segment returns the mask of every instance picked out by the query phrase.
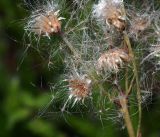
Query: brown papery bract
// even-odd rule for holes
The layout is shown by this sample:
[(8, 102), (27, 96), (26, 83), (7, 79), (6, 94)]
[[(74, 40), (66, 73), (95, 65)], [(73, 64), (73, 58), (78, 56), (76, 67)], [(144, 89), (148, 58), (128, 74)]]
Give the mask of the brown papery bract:
[(98, 70), (103, 70), (107, 71), (118, 72), (120, 67), (122, 67), (124, 63), (129, 62), (131, 58), (127, 52), (123, 49), (119, 49), (115, 48), (117, 49), (111, 49), (106, 52), (102, 54), (98, 60), (97, 65)]
[(61, 31), (61, 22), (60, 22), (58, 17), (56, 16), (54, 12), (51, 12), (47, 15), (41, 15), (38, 17), (36, 19), (35, 23), (33, 27), (33, 31), (37, 34), (40, 35), (50, 35), (54, 33), (56, 33), (60, 31)]

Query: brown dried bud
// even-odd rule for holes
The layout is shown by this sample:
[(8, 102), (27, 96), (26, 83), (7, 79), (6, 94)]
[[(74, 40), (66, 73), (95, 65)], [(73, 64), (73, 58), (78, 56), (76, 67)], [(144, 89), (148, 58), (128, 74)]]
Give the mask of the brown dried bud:
[(31, 15), (30, 19), (25, 27), (25, 30), (33, 32), (36, 34), (40, 35), (44, 35), (50, 38), (50, 35), (56, 33), (60, 32), (61, 30), (61, 23), (60, 21), (66, 18), (60, 17), (58, 17), (59, 13), (59, 9), (58, 11), (54, 12), (56, 11), (46, 11), (42, 13), (36, 13), (32, 15)]
[(95, 17), (100, 18), (106, 21), (106, 24), (111, 25), (112, 25), (120, 31), (123, 31), (125, 28), (126, 27), (125, 14), (123, 10), (123, 0), (99, 0), (99, 3), (94, 5), (93, 9), (93, 13)]
[(34, 29), (35, 33), (36, 33), (40, 35), (44, 34), (45, 36), (45, 34), (50, 35), (50, 34), (59, 32), (61, 29), (61, 24), (58, 18), (56, 17), (58, 16), (53, 15), (55, 14), (51, 12), (51, 13), (48, 14), (50, 15), (40, 15), (39, 18), (38, 16), (34, 25), (35, 31)]
[(113, 9), (112, 6), (109, 10), (108, 8), (109, 12), (108, 10), (109, 14), (108, 12), (106, 19), (106, 23), (108, 23), (112, 25), (118, 29), (118, 30), (123, 31), (125, 29), (126, 25), (124, 17), (123, 16), (125, 15), (123, 15), (121, 10), (115, 9), (115, 6)]
[(130, 57), (127, 52), (123, 49), (111, 49), (109, 50), (105, 53), (102, 54), (98, 60), (97, 66), (99, 71), (100, 70), (109, 71), (118, 72), (120, 67), (122, 67), (123, 63), (128, 62), (130, 61)]
[(81, 76), (83, 77), (71, 78), (72, 79), (68, 80), (69, 82), (69, 86), (70, 94), (69, 98), (75, 97), (77, 102), (78, 99), (79, 100), (84, 99), (90, 95), (91, 87), (91, 80), (87, 78), (85, 77), (87, 76)]
[(151, 22), (150, 18), (151, 17), (142, 15), (140, 16), (136, 16), (132, 19), (131, 24), (130, 30), (129, 30), (131, 34), (139, 35), (138, 34), (138, 33), (145, 30), (150, 26)]

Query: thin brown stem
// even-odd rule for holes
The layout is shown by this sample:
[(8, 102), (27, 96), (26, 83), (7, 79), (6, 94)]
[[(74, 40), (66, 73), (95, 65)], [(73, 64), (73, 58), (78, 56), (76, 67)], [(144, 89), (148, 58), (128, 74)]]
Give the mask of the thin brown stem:
[(127, 91), (127, 97), (131, 92), (131, 88), (132, 90), (134, 79), (135, 81), (135, 76), (133, 76), (132, 81), (131, 79), (130, 85)]
[(126, 97), (122, 97), (120, 100), (121, 108), (122, 106), (121, 111), (122, 113), (124, 118), (125, 124), (127, 128), (129, 136), (130, 137), (135, 137), (135, 135), (131, 120), (129, 113), (127, 104), (127, 100)]
[(124, 34), (124, 39), (127, 45), (129, 50), (129, 54), (131, 57), (132, 58), (133, 70), (136, 82), (137, 97), (138, 103), (139, 117), (138, 125), (137, 132), (137, 137), (138, 137), (140, 133), (141, 123), (142, 110), (141, 105), (141, 94), (140, 87), (139, 82), (140, 84), (139, 80), (138, 71), (136, 63), (136, 60), (133, 52), (129, 38), (127, 34), (126, 33), (125, 31)]
[(128, 66), (125, 71), (125, 91), (127, 92), (129, 87), (128, 86)]
[(120, 106), (120, 108), (121, 106), (120, 111), (123, 115), (123, 117), (125, 124), (126, 125), (129, 136), (130, 137), (135, 137), (135, 133), (134, 130), (130, 116), (128, 108), (128, 102), (127, 98), (126, 93), (124, 93), (122, 89), (118, 83), (114, 85), (116, 86), (118, 91), (120, 94), (119, 100)]

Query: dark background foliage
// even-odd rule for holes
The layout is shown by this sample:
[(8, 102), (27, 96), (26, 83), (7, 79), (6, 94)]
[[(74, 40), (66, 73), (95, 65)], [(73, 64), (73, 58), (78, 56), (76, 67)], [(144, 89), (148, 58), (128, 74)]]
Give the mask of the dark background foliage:
[[(51, 71), (48, 68), (48, 59), (41, 56), (35, 49), (29, 48), (27, 52), (25, 52), (26, 47), (24, 45), (23, 36), (24, 32), (23, 29), (23, 25), (24, 19), (27, 15), (26, 11), (22, 8), (23, 6), (23, 2), (19, 0), (0, 0), (0, 105), (1, 103), (0, 112), (0, 136), (3, 137), (45, 137), (106, 137), (127, 136), (125, 130), (121, 130), (121, 126), (117, 126), (111, 121), (107, 121), (103, 122), (103, 127), (100, 120), (101, 119), (87, 118), (80, 116), (70, 115), (65, 115), (65, 116), (60, 113), (56, 114), (51, 106), (51, 113), (48, 113), (43, 116), (40, 115), (43, 110), (51, 100), (50, 88), (50, 83), (56, 82), (58, 75), (62, 73), (63, 67), (60, 63), (55, 62), (54, 66)], [(142, 128), (143, 136), (148, 137), (160, 137), (160, 101), (159, 92), (158, 90), (153, 93), (152, 103), (144, 107), (143, 111)]]

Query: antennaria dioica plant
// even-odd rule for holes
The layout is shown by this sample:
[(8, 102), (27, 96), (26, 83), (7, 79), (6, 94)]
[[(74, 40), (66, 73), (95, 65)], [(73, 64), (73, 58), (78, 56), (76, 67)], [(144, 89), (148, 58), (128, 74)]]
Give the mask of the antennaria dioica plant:
[[(77, 111), (79, 107), (84, 111), (90, 113), (94, 113), (100, 116), (102, 121), (112, 119), (114, 122), (124, 124), (130, 137), (141, 137), (141, 128), (142, 110), (143, 104), (148, 103), (152, 95), (152, 91), (156, 80), (154, 78), (158, 73), (160, 46), (160, 14), (159, 16), (160, 11), (156, 1), (146, 1), (146, 2), (115, 0), (100, 0), (96, 2), (92, 0), (73, 0), (69, 1), (65, 0), (49, 0), (43, 1), (37, 0), (33, 2), (25, 1), (25, 6), (32, 10), (30, 15), (27, 19), (26, 17), (25, 34), (30, 43), (29, 45), (36, 49), (43, 56), (49, 56), (48, 67), (54, 66), (55, 56), (60, 57), (57, 61), (64, 64), (63, 74), (59, 76), (59, 81), (51, 86), (52, 94), (52, 103), (59, 106), (54, 108), (62, 113)], [(114, 118), (111, 116), (114, 112)]]

